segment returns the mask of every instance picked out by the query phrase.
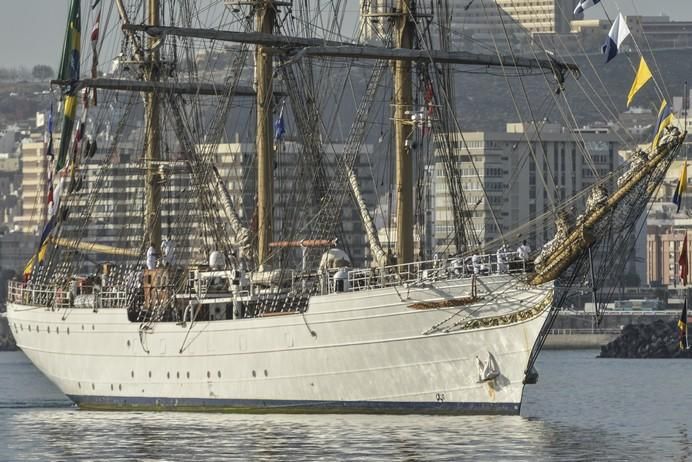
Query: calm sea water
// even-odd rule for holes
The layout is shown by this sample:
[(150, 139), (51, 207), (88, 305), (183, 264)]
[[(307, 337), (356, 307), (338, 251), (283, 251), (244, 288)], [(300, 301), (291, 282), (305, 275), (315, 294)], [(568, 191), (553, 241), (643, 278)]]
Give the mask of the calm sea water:
[(90, 412), (77, 410), (19, 353), (0, 353), (0, 461), (102, 460), (289, 460), (404, 460), (409, 461), (456, 460), (633, 460), (652, 461), (692, 459), (692, 362), (684, 360), (597, 360), (595, 351), (545, 351), (538, 360), (539, 384), (528, 387), (521, 416), (480, 416), (458, 417), (342, 415), (244, 415), (180, 413)]

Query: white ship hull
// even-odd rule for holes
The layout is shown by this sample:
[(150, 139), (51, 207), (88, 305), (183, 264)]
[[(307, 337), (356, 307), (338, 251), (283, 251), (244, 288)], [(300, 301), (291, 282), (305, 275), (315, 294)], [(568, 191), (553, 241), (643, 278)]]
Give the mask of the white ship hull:
[[(125, 309), (51, 309), (13, 301), (8, 304), (8, 318), (19, 347), (40, 370), (80, 407), (109, 409), (120, 408), (286, 412), (340, 412), (519, 413), (527, 364), (552, 302), (551, 286), (529, 287), (508, 275), (481, 276), (476, 282), (478, 298), (471, 303), (443, 308), (441, 300), (460, 300), (471, 293), (472, 278), (437, 282), (416, 288), (385, 288), (312, 297), (307, 313), (257, 318), (197, 322), (183, 326), (170, 322), (153, 323), (151, 330), (140, 331), (140, 324), (129, 322)], [(478, 357), (485, 362), (492, 354), (501, 374), (491, 381), (479, 381)], [(428, 301), (433, 307), (411, 307)]]

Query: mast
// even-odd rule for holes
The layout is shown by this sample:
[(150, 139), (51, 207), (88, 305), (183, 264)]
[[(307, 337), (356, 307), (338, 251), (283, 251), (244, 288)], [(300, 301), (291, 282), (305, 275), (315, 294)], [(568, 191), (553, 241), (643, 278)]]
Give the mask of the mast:
[[(158, 92), (152, 91), (145, 94), (145, 127), (146, 131), (145, 162), (146, 175), (145, 184), (145, 231), (147, 239), (144, 245), (150, 245), (157, 249), (161, 247), (160, 196), (161, 195), (158, 168), (160, 157), (160, 104)], [(160, 69), (160, 54), (158, 48), (158, 38), (150, 37), (148, 43), (146, 79), (151, 82), (158, 82)], [(151, 26), (159, 26), (159, 0), (148, 0), (147, 21)]]
[[(411, 263), (413, 259), (413, 201), (412, 178), (412, 161), (410, 141), (413, 127), (407, 119), (407, 111), (412, 111), (412, 104), (411, 61), (394, 61), (395, 137), (396, 161), (397, 221), (397, 230), (396, 253), (398, 257), (397, 264)], [(414, 25), (411, 19), (410, 0), (398, 0), (398, 10), (400, 14), (397, 19), (396, 42), (396, 47), (403, 49), (413, 49)]]
[[(262, 264), (269, 255), (269, 244), (272, 237), (273, 221), (272, 211), (273, 207), (273, 152), (271, 126), (272, 106), (272, 54), (267, 51), (265, 46), (257, 46), (256, 53), (256, 94), (257, 120), (256, 129), (257, 169), (258, 247), (257, 251), (258, 263)], [(259, 3), (256, 18), (256, 28), (260, 33), (272, 34), (275, 20), (275, 8), (272, 0), (268, 0)]]

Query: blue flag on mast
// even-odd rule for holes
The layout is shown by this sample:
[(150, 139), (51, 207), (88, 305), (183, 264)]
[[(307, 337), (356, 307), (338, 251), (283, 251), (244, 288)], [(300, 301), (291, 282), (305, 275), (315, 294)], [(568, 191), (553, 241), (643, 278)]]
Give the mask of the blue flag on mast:
[(285, 128), (284, 119), (284, 104), (282, 104), (280, 112), (279, 117), (275, 122), (274, 126), (275, 130), (275, 144), (282, 140), (286, 132)]

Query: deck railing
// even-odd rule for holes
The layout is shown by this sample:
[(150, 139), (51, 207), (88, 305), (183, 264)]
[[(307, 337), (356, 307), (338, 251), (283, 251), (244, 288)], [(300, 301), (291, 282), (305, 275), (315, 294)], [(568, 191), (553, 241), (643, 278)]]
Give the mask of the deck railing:
[(473, 275), (480, 276), (504, 273), (526, 273), (530, 268), (530, 262), (518, 258), (515, 252), (508, 253), (478, 255), (438, 259), (386, 266), (381, 268), (367, 269), (354, 269), (348, 271), (348, 283), (343, 286), (342, 291), (335, 277), (337, 270), (330, 272), (329, 292), (370, 290), (378, 288), (443, 280), (465, 278)]
[(37, 306), (63, 308), (68, 308), (74, 306), (94, 308), (120, 308), (126, 306), (128, 299), (127, 291), (109, 287), (105, 288), (98, 286), (82, 286), (72, 291), (68, 288), (51, 285), (28, 284), (20, 281), (8, 281), (8, 302)]
[(551, 335), (582, 335), (586, 334), (601, 335), (613, 335), (620, 334), (623, 330), (619, 328), (593, 328), (595, 329), (587, 328), (572, 329), (570, 328), (561, 328), (559, 329), (551, 329), (550, 332)]
[[(320, 274), (311, 273), (313, 278), (319, 276), (324, 291), (328, 293), (358, 291), (387, 287), (427, 283), (438, 281), (504, 273), (526, 273), (531, 263), (520, 259), (513, 253), (491, 254), (444, 258), (393, 265), (372, 269), (336, 269)], [(64, 308), (70, 307), (91, 308), (107, 308), (126, 307), (132, 297), (124, 288), (94, 285), (81, 285), (77, 287), (32, 284), (18, 281), (9, 281), (8, 286), (8, 301), (37, 306)], [(293, 275), (290, 281), (292, 287), (299, 288), (305, 284), (304, 280)]]

